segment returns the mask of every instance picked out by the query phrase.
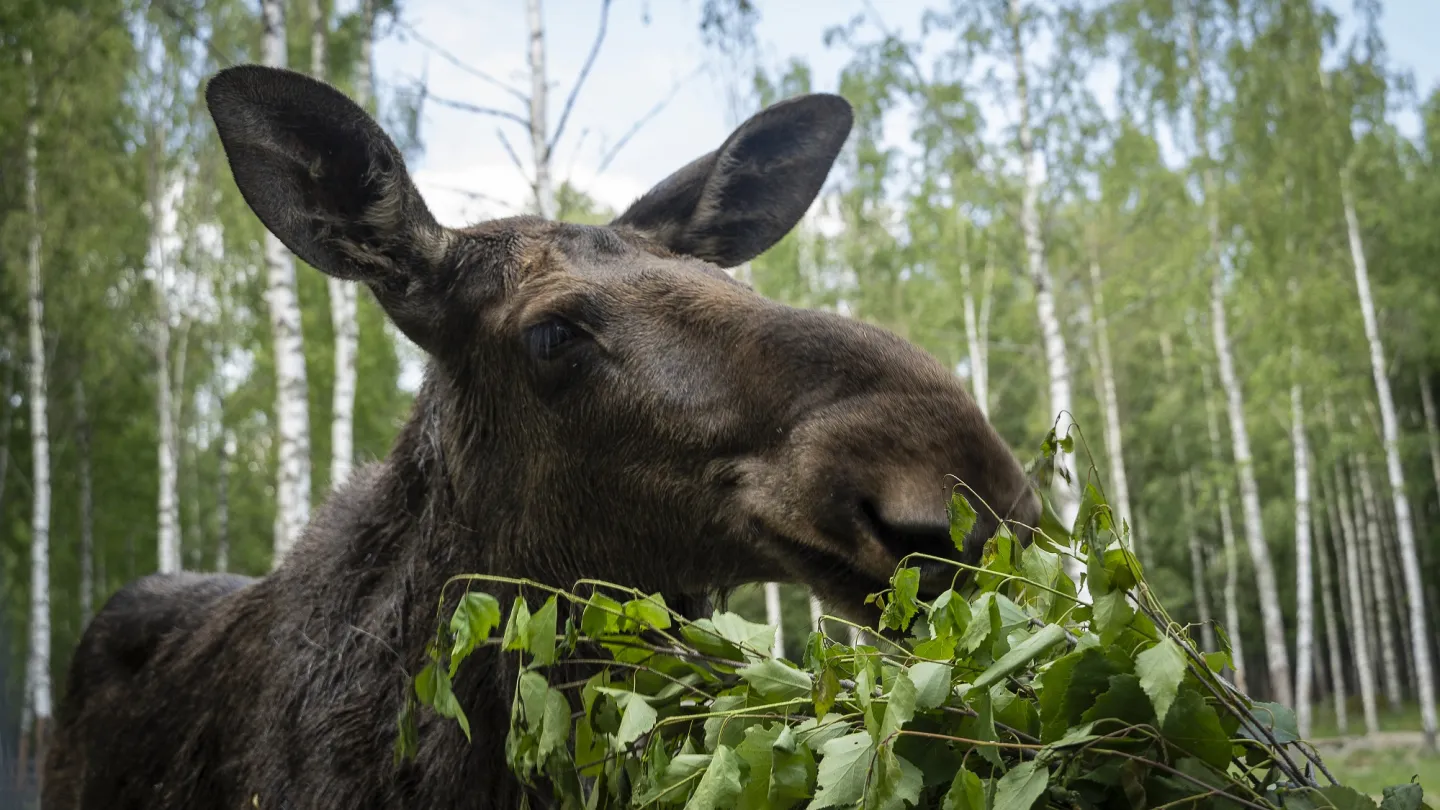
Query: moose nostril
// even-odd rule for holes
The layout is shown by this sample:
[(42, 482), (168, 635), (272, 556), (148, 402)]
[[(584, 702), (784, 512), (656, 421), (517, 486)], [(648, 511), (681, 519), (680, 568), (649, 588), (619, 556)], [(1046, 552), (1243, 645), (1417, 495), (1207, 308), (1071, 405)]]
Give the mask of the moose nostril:
[(859, 506), (860, 513), (868, 528), (885, 548), (900, 559), (912, 554), (921, 554), (949, 559), (955, 557), (955, 547), (951, 539), (948, 523), (940, 522), (903, 522), (886, 520), (872, 501), (864, 500)]

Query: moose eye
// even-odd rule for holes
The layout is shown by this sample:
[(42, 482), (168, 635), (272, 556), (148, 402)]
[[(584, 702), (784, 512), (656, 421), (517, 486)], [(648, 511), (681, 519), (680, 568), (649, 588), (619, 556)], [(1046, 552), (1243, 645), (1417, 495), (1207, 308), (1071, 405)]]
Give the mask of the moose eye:
[(553, 316), (532, 326), (526, 332), (526, 344), (532, 356), (540, 360), (552, 360), (561, 355), (566, 348), (585, 335), (583, 330), (566, 320)]

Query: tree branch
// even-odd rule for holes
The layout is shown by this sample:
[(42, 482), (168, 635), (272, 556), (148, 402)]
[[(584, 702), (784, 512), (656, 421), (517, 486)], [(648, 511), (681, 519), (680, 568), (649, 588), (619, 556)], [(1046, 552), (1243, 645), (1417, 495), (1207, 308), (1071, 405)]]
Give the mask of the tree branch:
[(555, 131), (548, 144), (547, 151), (553, 152), (562, 135), (576, 99), (591, 70), (600, 50), (608, 28), (608, 14), (612, 0), (601, 0), (601, 14), (597, 34), (587, 58), (565, 103), (556, 125)]
[(503, 131), (497, 128), (496, 133), (498, 138), (507, 154), (516, 168), (524, 179), (533, 187), (535, 181), (526, 172), (518, 155), (508, 140)]
[(659, 115), (677, 95), (682, 87), (703, 71), (705, 64), (698, 66), (688, 75), (675, 83), (667, 94), (648, 111), (638, 119), (631, 126), (602, 157), (596, 172), (597, 176), (603, 173), (618, 154), (639, 131), (645, 125)]
[(480, 106), (461, 101), (449, 99), (427, 94), (427, 100), (440, 105), (465, 112), (502, 118), (527, 127), (529, 126), (528, 120), (521, 116), (507, 111), (494, 108)]
[(488, 73), (466, 63), (452, 53), (422, 35), (411, 25), (396, 18), (395, 25), (403, 30), (420, 45), (436, 54), (456, 68), (489, 84), (507, 93), (523, 103), (528, 104), (530, 99), (521, 91), (507, 84)]

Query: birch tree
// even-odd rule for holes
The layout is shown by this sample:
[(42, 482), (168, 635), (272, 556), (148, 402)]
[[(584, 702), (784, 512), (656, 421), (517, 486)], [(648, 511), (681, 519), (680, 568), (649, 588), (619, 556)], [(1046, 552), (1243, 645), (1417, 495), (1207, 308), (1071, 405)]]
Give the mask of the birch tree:
[(1433, 392), (1429, 383), (1429, 374), (1423, 371), (1419, 374), (1419, 386), (1421, 397), (1423, 418), (1426, 426), (1427, 447), (1432, 469), (1437, 497), (1440, 497), (1440, 426), (1437, 426), (1437, 418)]
[(1316, 467), (1323, 501), (1327, 504), (1324, 530), (1315, 532), (1317, 543), (1316, 556), (1319, 570), (1320, 582), (1321, 609), (1325, 632), (1330, 677), (1331, 693), (1338, 732), (1342, 737), (1348, 733), (1348, 721), (1346, 675), (1341, 646), (1341, 629), (1332, 600), (1336, 592), (1331, 566), (1331, 549), (1343, 542), (1337, 539), (1340, 523), (1334, 494), (1326, 484), (1323, 475), (1319, 475)]
[(52, 715), (50, 565), (51, 484), (46, 342), (42, 269), (43, 228), (39, 197), (39, 161), (40, 107), (33, 53), (27, 46), (21, 53), (25, 72), (27, 113), (24, 143), (24, 197), (27, 222), (26, 261), (28, 285), (29, 385), (32, 472), (31, 479), (32, 501), (30, 564), (30, 630), (26, 682), (26, 709), (32, 718), (37, 760), (41, 757), (46, 738), (46, 727)]
[[(1193, 474), (1185, 454), (1181, 428), (1178, 422), (1171, 420), (1170, 425), (1171, 446), (1180, 472), (1182, 515), (1191, 569), (1191, 580), (1197, 620), (1200, 625), (1202, 647), (1207, 651), (1218, 651), (1214, 627), (1204, 557), (1195, 517)], [(1173, 342), (1168, 332), (1160, 332), (1160, 343), (1162, 366), (1167, 389), (1176, 390), (1176, 381)], [(1237, 631), (1232, 625), (1231, 632)]]
[(155, 292), (156, 315), (154, 319), (152, 340), (157, 379), (156, 407), (158, 426), (157, 452), (159, 472), (157, 503), (158, 532), (157, 541), (158, 570), (162, 573), (173, 573), (181, 569), (176, 412), (171, 372), (171, 318), (169, 304), (170, 283), (169, 266), (165, 241), (165, 202), (166, 186), (163, 150), (167, 129), (163, 120), (163, 106), (159, 99), (154, 99), (150, 112), (153, 117), (147, 128), (148, 176), (147, 216), (149, 223), (149, 243), (147, 256)]
[[(1223, 602), (1226, 631), (1229, 637), (1235, 684), (1242, 691), (1248, 691), (1243, 636), (1238, 603), (1238, 572), (1239, 558), (1235, 536), (1228, 484), (1222, 476), (1215, 480), (1214, 485), (1226, 565), (1223, 592)], [(1201, 367), (1207, 431), (1214, 466), (1218, 473), (1226, 468), (1211, 371), (1207, 363), (1202, 362)]]
[(1356, 453), (1353, 462), (1359, 485), (1360, 505), (1363, 510), (1364, 544), (1370, 591), (1374, 602), (1372, 611), (1377, 623), (1377, 644), (1380, 654), (1383, 690), (1387, 704), (1393, 709), (1400, 705), (1400, 679), (1389, 584), (1385, 567), (1380, 512), (1367, 458), (1364, 453)]
[(1377, 734), (1379, 730), (1375, 677), (1371, 654), (1371, 635), (1368, 624), (1361, 560), (1363, 556), (1364, 543), (1360, 536), (1345, 474), (1337, 461), (1333, 489), (1337, 496), (1344, 542), (1340, 546), (1346, 550), (1342, 564), (1345, 575), (1345, 589), (1348, 595), (1351, 646), (1362, 704), (1362, 709), (1367, 735)]
[(80, 615), (82, 623), (87, 623), (93, 613), (94, 581), (94, 507), (91, 452), (92, 444), (91, 427), (83, 379), (77, 379), (74, 389), (77, 457), (79, 485), (79, 509), (80, 545), (78, 554), (80, 567), (79, 588)]
[(962, 293), (962, 308), (965, 328), (972, 394), (984, 416), (989, 419), (989, 380), (988, 345), (994, 271), (992, 240), (986, 240), (986, 254), (982, 276), (978, 314), (969, 251), (968, 222), (961, 220), (959, 228), (961, 246), (960, 253), (960, 273)]
[[(264, 249), (267, 272), (266, 296), (270, 314), (275, 360), (277, 465), (276, 501), (277, 505), (276, 537), (272, 565), (279, 566), (302, 533), (310, 517), (311, 477), (307, 376), (294, 260), (280, 239), (267, 231), (264, 237)], [(285, 67), (287, 63), (283, 3), (279, 0), (261, 0), (262, 39), (261, 43), (262, 61), (266, 66)]]
[[(1104, 441), (1110, 470), (1111, 494), (1116, 510), (1116, 525), (1133, 520), (1129, 492), (1129, 487), (1124, 460), (1123, 440), (1115, 378), (1108, 332), (1108, 324), (1103, 299), (1103, 287), (1099, 262), (1092, 252), (1090, 267), (1094, 339), (1098, 356), (1105, 426)], [(1131, 543), (1139, 554), (1138, 534), (1131, 527)]]
[[(1291, 438), (1293, 450), (1295, 486), (1296, 612), (1296, 684), (1294, 696), (1298, 727), (1302, 736), (1308, 735), (1312, 722), (1311, 689), (1313, 652), (1313, 593), (1311, 518), (1311, 489), (1303, 394), (1298, 378), (1292, 381), (1290, 392), (1291, 416)], [(1292, 343), (1291, 352), (1292, 368), (1298, 376), (1301, 363), (1301, 353), (1298, 343)]]

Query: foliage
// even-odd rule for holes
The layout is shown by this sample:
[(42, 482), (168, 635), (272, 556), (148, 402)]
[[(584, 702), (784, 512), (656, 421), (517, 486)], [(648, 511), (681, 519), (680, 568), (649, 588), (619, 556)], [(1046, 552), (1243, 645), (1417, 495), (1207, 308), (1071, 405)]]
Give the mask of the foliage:
[[(1310, 778), (1321, 761), (1299, 737), (1290, 709), (1251, 700), (1219, 676), (1228, 653), (1202, 653), (1159, 603), (1101, 493), (1092, 485), (1072, 531), (1056, 527), (1023, 546), (1004, 528), (987, 541), (980, 566), (957, 566), (955, 586), (928, 598), (920, 592), (919, 569), (900, 563), (887, 590), (871, 597), (881, 616), (867, 643), (847, 644), (815, 631), (799, 663), (769, 656), (775, 629), (723, 611), (691, 621), (669, 609), (661, 596), (596, 582), (587, 594), (483, 575), (456, 576), (451, 582), (523, 585), (549, 594), (537, 610), (519, 595), (502, 625), (500, 603), (488, 593), (468, 589), (439, 631), (400, 719), (397, 758), (417, 753), (415, 712), (420, 704), (470, 729), (452, 687), (455, 674), (479, 644), (495, 644), (521, 661), (505, 750), (509, 766), (525, 783), (549, 791), (562, 807), (904, 808), (1155, 807), (1167, 805), (1268, 808), (1377, 807), (1374, 801), (1351, 788)], [(1060, 565), (1070, 534), (1080, 539), (1093, 605), (1081, 604)], [(1420, 786), (1387, 787), (1383, 808), (1422, 807)], [(594, 665), (584, 681), (557, 684), (555, 673), (576, 658)], [(976, 518), (970, 508), (951, 509), (952, 535), (963, 538)], [(1051, 436), (1045, 450), (1070, 452)]]

